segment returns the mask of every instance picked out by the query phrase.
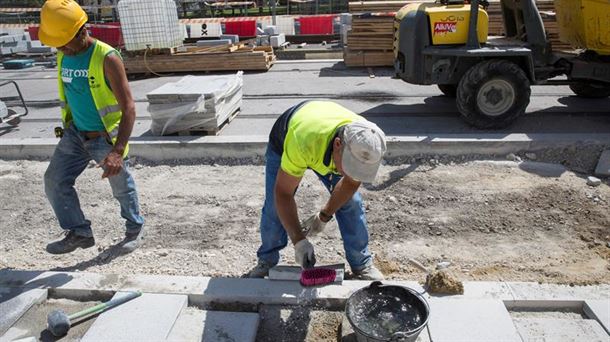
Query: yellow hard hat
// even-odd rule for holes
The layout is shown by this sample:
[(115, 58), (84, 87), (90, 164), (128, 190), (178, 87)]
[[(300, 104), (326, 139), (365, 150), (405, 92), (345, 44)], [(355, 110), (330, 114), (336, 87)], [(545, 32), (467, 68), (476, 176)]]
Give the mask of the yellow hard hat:
[(88, 16), (75, 0), (47, 0), (43, 6), (41, 12), (41, 22), (39, 30), (39, 37), (41, 42), (47, 46), (56, 47), (60, 47), (65, 45), (73, 39), (78, 31), (88, 21)]

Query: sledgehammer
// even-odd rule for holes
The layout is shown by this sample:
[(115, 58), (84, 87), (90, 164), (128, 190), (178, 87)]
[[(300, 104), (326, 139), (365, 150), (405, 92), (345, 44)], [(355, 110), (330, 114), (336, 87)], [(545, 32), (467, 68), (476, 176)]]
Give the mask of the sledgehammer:
[(68, 315), (61, 310), (54, 310), (47, 316), (48, 329), (53, 335), (57, 337), (65, 335), (69, 330), (73, 321), (91, 314), (97, 314), (113, 307), (117, 306), (142, 295), (140, 291), (136, 291), (134, 292), (129, 292), (124, 296), (110, 300), (110, 301), (96, 305), (90, 308), (82, 310), (73, 314)]

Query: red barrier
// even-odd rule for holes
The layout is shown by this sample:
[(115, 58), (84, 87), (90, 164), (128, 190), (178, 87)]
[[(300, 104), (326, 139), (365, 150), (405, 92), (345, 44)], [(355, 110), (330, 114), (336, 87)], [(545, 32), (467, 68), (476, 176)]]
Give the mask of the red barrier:
[(242, 21), (232, 22), (228, 21), (223, 23), (225, 27), (223, 34), (228, 34), (239, 35), (240, 37), (245, 36), (257, 36), (256, 24), (256, 20), (250, 20), (248, 21)]
[(298, 19), (300, 23), (300, 34), (333, 34), (333, 23), (335, 16), (314, 16), (310, 17), (302, 17)]
[(107, 23), (103, 24), (91, 24), (87, 26), (92, 37), (96, 38), (114, 47), (119, 47), (124, 45), (124, 43), (120, 26), (120, 23)]
[(38, 36), (38, 32), (39, 28), (38, 26), (28, 26), (27, 30), (30, 36), (31, 40), (39, 40)]

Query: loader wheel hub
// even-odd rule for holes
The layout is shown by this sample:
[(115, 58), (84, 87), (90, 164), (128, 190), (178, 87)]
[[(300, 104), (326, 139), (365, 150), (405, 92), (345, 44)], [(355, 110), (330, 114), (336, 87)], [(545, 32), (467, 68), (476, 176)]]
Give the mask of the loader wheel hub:
[(511, 108), (515, 100), (515, 91), (510, 83), (501, 79), (493, 79), (482, 85), (477, 94), (477, 101), (479, 109), (485, 114), (491, 116), (498, 116), (503, 114)]

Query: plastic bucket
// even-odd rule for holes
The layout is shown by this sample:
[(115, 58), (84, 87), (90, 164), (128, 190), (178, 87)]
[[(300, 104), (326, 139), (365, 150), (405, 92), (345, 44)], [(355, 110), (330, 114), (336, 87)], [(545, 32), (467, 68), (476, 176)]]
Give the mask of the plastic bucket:
[(407, 287), (392, 285), (384, 285), (378, 281), (374, 281), (367, 287), (357, 290), (348, 298), (345, 311), (347, 318), (355, 332), (358, 342), (394, 341), (407, 342), (414, 342), (420, 333), (427, 325), (430, 312), (428, 304), (424, 298), (415, 291)]

